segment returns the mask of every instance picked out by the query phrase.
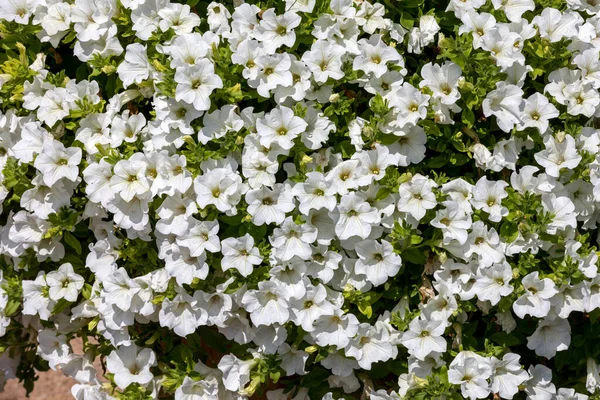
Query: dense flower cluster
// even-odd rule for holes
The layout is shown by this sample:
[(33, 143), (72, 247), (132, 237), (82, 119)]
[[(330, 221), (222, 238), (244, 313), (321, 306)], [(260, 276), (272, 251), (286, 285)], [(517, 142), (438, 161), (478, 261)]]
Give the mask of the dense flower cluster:
[[(597, 0), (383, 0), (299, 0), (221, 3), (190, 0), (186, 4), (161, 0), (0, 0), (0, 199), (0, 385), (17, 376), (31, 391), (35, 370), (58, 369), (78, 382), (71, 390), (77, 400), (173, 398), (177, 400), (226, 399), (511, 399), (556, 400), (600, 398), (600, 279), (597, 248), (600, 213), (600, 4)], [(83, 340), (83, 354), (73, 352), (72, 339)]]

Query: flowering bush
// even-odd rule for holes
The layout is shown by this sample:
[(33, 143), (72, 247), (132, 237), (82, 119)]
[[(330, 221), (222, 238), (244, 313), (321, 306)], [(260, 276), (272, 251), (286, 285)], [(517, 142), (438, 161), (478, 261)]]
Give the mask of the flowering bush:
[[(600, 280), (597, 249), (600, 212), (600, 79), (600, 2), (593, 0), (382, 0), (299, 0), (220, 3), (189, 0), (185, 4), (160, 0), (1, 0), (0, 5), (0, 142), (2, 212), (0, 222), (0, 386), (13, 377), (32, 390), (36, 370), (59, 369), (78, 382), (71, 390), (76, 399), (366, 399), (600, 399)], [(84, 354), (74, 353), (70, 341), (80, 337)]]

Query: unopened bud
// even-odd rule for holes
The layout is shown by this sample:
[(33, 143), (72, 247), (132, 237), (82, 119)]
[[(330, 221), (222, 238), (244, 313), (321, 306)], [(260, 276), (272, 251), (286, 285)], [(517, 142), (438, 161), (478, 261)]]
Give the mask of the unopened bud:
[(305, 165), (312, 162), (313, 160), (313, 158), (305, 154), (302, 158), (300, 162), (301, 165)]
[(255, 376), (250, 383), (245, 389), (241, 391), (242, 393), (243, 394), (249, 397), (251, 397), (257, 389), (261, 383), (261, 377), (259, 376)]
[(101, 68), (101, 70), (102, 72), (108, 75), (110, 75), (116, 71), (118, 69), (113, 65), (106, 65)]
[(318, 347), (313, 345), (314, 346), (309, 346), (303, 350), (307, 353), (310, 354), (311, 354), (317, 351), (318, 351)]

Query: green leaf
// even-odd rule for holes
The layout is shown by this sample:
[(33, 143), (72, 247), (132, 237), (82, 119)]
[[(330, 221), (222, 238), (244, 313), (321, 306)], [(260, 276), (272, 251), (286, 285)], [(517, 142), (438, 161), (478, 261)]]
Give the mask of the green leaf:
[(339, 148), (339, 150), (344, 158), (349, 158), (355, 153), (355, 149), (353, 145), (351, 144), (350, 140), (342, 140), (337, 146), (336, 144), (336, 149)]
[(281, 375), (281, 371), (277, 371), (275, 372), (271, 372), (269, 375), (270, 379), (275, 383), (277, 383), (279, 380)]
[(410, 14), (407, 12), (403, 12), (400, 19), (400, 23), (404, 28), (408, 29), (412, 29), (414, 25), (414, 17)]
[(368, 318), (371, 318), (372, 314), (372, 308), (370, 304), (368, 302), (364, 301), (360, 301), (357, 305), (358, 308), (360, 312)]
[(73, 236), (70, 232), (66, 231), (64, 232), (63, 233), (63, 237), (65, 240), (66, 244), (73, 248), (78, 255), (82, 255), (82, 249), (81, 244), (78, 239)]
[(429, 160), (427, 164), (428, 168), (440, 168), (446, 165), (447, 165), (446, 155), (439, 155), (441, 156), (434, 157), (430, 159)]
[(370, 104), (370, 108), (376, 115), (383, 116), (385, 115), (390, 111), (387, 100), (382, 97), (381, 94), (377, 93), (375, 97), (371, 99)]
[(472, 110), (468, 108), (467, 108), (463, 110), (461, 117), (462, 122), (470, 128), (475, 124), (475, 116)]
[(200, 334), (202, 339), (207, 345), (221, 353), (225, 353), (227, 349), (226, 347), (227, 343), (223, 335), (216, 331), (207, 327), (201, 327), (197, 332)]
[(63, 298), (64, 299), (60, 299), (55, 306), (52, 311), (52, 314), (58, 314), (68, 308), (71, 303)]
[(256, 243), (266, 237), (267, 233), (267, 225), (264, 224), (259, 226), (252, 224), (244, 224), (243, 226), (249, 235), (250, 234), (255, 240)]
[(21, 304), (22, 303), (18, 300), (14, 299), (10, 299), (8, 302), (4, 311), (5, 316), (10, 316), (16, 312)]
[(524, 341), (516, 336), (511, 334), (507, 334), (506, 332), (498, 332), (491, 334), (488, 338), (494, 342), (500, 345), (504, 345), (508, 347), (515, 346), (522, 344)]
[(405, 8), (416, 8), (420, 6), (424, 3), (424, 0), (401, 0), (399, 3)]
[(595, 310), (589, 313), (589, 317), (591, 324), (592, 326), (600, 321), (600, 308), (596, 308)]
[(309, 373), (302, 378), (301, 386), (310, 388), (313, 387), (317, 387), (323, 385), (323, 382), (328, 380), (327, 379), (330, 375), (329, 371), (321, 367), (317, 366), (313, 366)]
[(86, 299), (88, 299), (92, 296), (91, 295), (93, 289), (92, 286), (87, 283), (85, 283), (83, 287), (81, 292), (82, 296)]
[(403, 250), (401, 254), (402, 258), (407, 261), (415, 264), (422, 265), (426, 262), (426, 257), (422, 251), (420, 249), (416, 248), (408, 248), (410, 249)]
[(411, 245), (415, 245), (419, 244), (423, 241), (423, 237), (422, 237), (418, 235), (411, 235), (410, 238), (410, 243)]
[(507, 242), (511, 242), (517, 239), (517, 238), (519, 234), (518, 226), (516, 224), (512, 223), (505, 222), (501, 225), (500, 230), (500, 235), (504, 238), (505, 238)]

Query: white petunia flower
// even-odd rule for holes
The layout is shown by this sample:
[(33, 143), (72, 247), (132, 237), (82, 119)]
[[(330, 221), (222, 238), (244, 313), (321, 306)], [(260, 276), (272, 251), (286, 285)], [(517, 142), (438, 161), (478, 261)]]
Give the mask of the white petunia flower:
[(182, 101), (193, 105), (196, 110), (203, 111), (210, 109), (211, 102), (210, 97), (211, 93), (216, 89), (222, 88), (223, 84), (221, 79), (214, 71), (214, 66), (209, 59), (201, 59), (192, 66), (177, 68), (174, 79), (177, 84), (175, 98), (178, 101)]
[(504, 132), (508, 132), (516, 125), (522, 123), (520, 118), (523, 107), (523, 91), (518, 87), (514, 85), (507, 85), (503, 82), (499, 82), (494, 90), (488, 93), (482, 104), (483, 112), (486, 117), (490, 117), (492, 115), (496, 116), (496, 121), (498, 125)]
[(479, 300), (486, 301), (490, 301), (493, 306), (499, 303), (502, 297), (508, 296), (514, 289), (509, 283), (512, 278), (512, 270), (509, 264), (505, 263), (498, 263), (486, 268), (479, 269), (477, 280), (473, 288)]
[(295, 223), (292, 217), (287, 217), (281, 225), (281, 228), (275, 228), (273, 235), (269, 238), (272, 248), (272, 254), (282, 261), (288, 261), (295, 257), (305, 260), (310, 259), (312, 254), (311, 244), (316, 241), (318, 233), (316, 228), (305, 224), (301, 225)]
[(335, 222), (335, 232), (340, 240), (345, 240), (351, 237), (356, 236), (365, 239), (370, 235), (372, 226), (380, 221), (380, 217), (377, 210), (355, 193), (350, 193), (342, 197), (339, 204), (333, 213), (333, 218)]
[(276, 15), (274, 9), (267, 9), (262, 15), (262, 19), (254, 35), (256, 39), (262, 42), (268, 54), (273, 54), (276, 50), (282, 46), (292, 47), (297, 39), (294, 30), (301, 22), (301, 17), (295, 12), (289, 11), (280, 16)]
[(545, 212), (549, 214), (551, 220), (546, 226), (546, 232), (552, 234), (556, 234), (558, 230), (563, 231), (568, 227), (575, 228), (577, 224), (576, 216), (574, 215), (575, 207), (572, 201), (567, 197), (562, 196), (558, 197), (553, 194), (546, 194), (542, 195), (542, 205)]
[(272, 110), (270, 113), (266, 114), (264, 118), (259, 118), (256, 122), (256, 127), (260, 140), (261, 146), (270, 147), (274, 144), (279, 145), (282, 149), (287, 150), (291, 149), (294, 145), (293, 141), (297, 137), (306, 129), (307, 124), (302, 118), (295, 116), (293, 110), (287, 107), (281, 107)]
[(499, 394), (501, 398), (509, 399), (519, 392), (519, 386), (529, 379), (529, 374), (522, 367), (519, 362), (520, 356), (513, 353), (508, 353), (503, 356), (502, 360), (499, 360), (492, 356), (492, 370), (491, 391)]
[(246, 234), (239, 238), (230, 238), (224, 239), (221, 243), (223, 258), (221, 261), (221, 267), (223, 271), (225, 271), (232, 268), (237, 270), (244, 277), (248, 276), (252, 273), (254, 266), (262, 263), (262, 258), (258, 249), (254, 245), (254, 238), (248, 234)]
[(587, 358), (587, 370), (586, 385), (586, 389), (591, 393), (595, 393), (600, 387), (600, 375), (597, 362), (592, 358)]
[(320, 83), (324, 83), (330, 78), (338, 80), (344, 76), (342, 69), (342, 57), (346, 51), (343, 47), (329, 41), (321, 40), (317, 40), (312, 44), (311, 49), (303, 54), (302, 59), (312, 73), (316, 82)]
[(389, 95), (389, 105), (398, 111), (396, 121), (399, 128), (403, 128), (406, 126), (413, 126), (426, 117), (430, 96), (423, 93), (409, 83), (405, 82), (396, 92)]
[(362, 53), (353, 59), (353, 68), (356, 70), (361, 70), (366, 74), (372, 74), (377, 78), (379, 78), (388, 71), (387, 62), (394, 62), (402, 66), (403, 66), (403, 60), (395, 49), (384, 43), (380, 35), (373, 35), (368, 40), (362, 39), (358, 42)]
[(525, 104), (521, 118), (521, 129), (530, 127), (537, 128), (541, 134), (545, 134), (549, 127), (549, 120), (559, 116), (559, 111), (542, 93), (535, 93), (525, 100)]
[(241, 303), (245, 310), (249, 312), (252, 321), (256, 326), (265, 325), (271, 325), (275, 323), (282, 324), (286, 323), (289, 319), (289, 305), (287, 299), (287, 295), (283, 290), (282, 285), (276, 283), (271, 281), (261, 281), (258, 285), (258, 290), (248, 290), (243, 296)]
[(123, 82), (123, 86), (126, 88), (130, 86), (134, 83), (139, 84), (150, 77), (152, 73), (152, 68), (150, 65), (147, 54), (147, 48), (141, 44), (137, 43), (127, 45), (125, 56), (125, 60), (121, 63), (117, 69), (118, 76)]
[(391, 244), (383, 239), (380, 243), (374, 240), (366, 240), (357, 243), (355, 248), (359, 258), (356, 262), (354, 270), (356, 273), (365, 275), (368, 281), (375, 286), (379, 286), (398, 273), (401, 267), (402, 263), (401, 257), (395, 253)]
[(170, 328), (179, 336), (184, 337), (195, 332), (198, 327), (205, 318), (207, 312), (197, 307), (199, 296), (201, 296), (200, 292), (195, 293), (193, 297), (188, 294), (184, 291), (180, 289), (178, 294), (171, 300), (165, 298), (162, 303), (158, 318), (161, 326)]
[(443, 320), (434, 320), (428, 321), (416, 318), (409, 323), (409, 330), (405, 332), (400, 340), (402, 345), (406, 347), (411, 355), (415, 356), (418, 360), (424, 360), (430, 353), (442, 353), (446, 351), (447, 345), (446, 340), (442, 337), (446, 326)]
[(248, 212), (252, 217), (253, 223), (257, 225), (269, 224), (273, 223), (277, 224), (281, 224), (285, 218), (285, 214), (293, 210), (295, 206), (293, 201), (292, 192), (287, 185), (277, 184), (271, 189), (264, 187), (260, 189), (250, 189), (246, 194), (246, 201), (248, 204)]
[(508, 209), (502, 205), (502, 199), (508, 197), (508, 193), (506, 191), (507, 183), (503, 181), (488, 181), (487, 177), (484, 176), (478, 180), (473, 190), (473, 197), (470, 201), (474, 208), (483, 210), (489, 214), (490, 221), (495, 222), (499, 222), (502, 218), (508, 214)]
[(115, 165), (113, 170), (114, 174), (110, 180), (111, 190), (115, 193), (119, 193), (122, 198), (126, 203), (130, 201), (136, 196), (142, 196), (150, 191), (150, 185), (146, 173), (147, 164), (141, 161), (121, 160)]
[(60, 266), (58, 270), (50, 272), (46, 275), (46, 281), (49, 288), (49, 295), (50, 299), (57, 301), (63, 298), (71, 303), (76, 301), (80, 290), (83, 288), (84, 280), (82, 276), (74, 272), (73, 266), (69, 263), (65, 263)]
[(75, 147), (66, 148), (61, 142), (54, 140), (46, 140), (43, 144), (41, 152), (35, 160), (34, 165), (43, 175), (44, 183), (50, 187), (63, 178), (73, 182), (77, 180), (79, 170), (78, 166), (82, 158), (82, 149)]
[(350, 338), (354, 337), (358, 331), (359, 327), (359, 323), (357, 319), (354, 315), (349, 313), (343, 314), (341, 310), (337, 309), (330, 315), (321, 315), (314, 323), (314, 329), (311, 334), (318, 346), (335, 346), (338, 348), (344, 348), (350, 342)]
[(106, 363), (108, 371), (114, 374), (114, 380), (119, 388), (124, 389), (133, 383), (137, 383), (141, 385), (148, 385), (154, 377), (150, 368), (156, 365), (156, 355), (150, 348), (141, 348), (134, 344), (126, 346), (122, 346), (117, 349), (112, 351), (106, 358)]
[(298, 209), (302, 214), (307, 215), (311, 209), (319, 210), (320, 209), (325, 208), (329, 211), (333, 211), (337, 203), (334, 194), (335, 194), (330, 185), (328, 185), (323, 174), (315, 171), (306, 174), (307, 180), (293, 186), (293, 195), (298, 199), (299, 205)]
[(566, 350), (569, 346), (571, 341), (571, 330), (569, 322), (566, 319), (549, 317), (540, 321), (536, 330), (532, 335), (527, 338), (527, 347), (535, 352), (539, 356), (545, 357), (549, 359), (554, 357), (558, 351)]
[(523, 318), (527, 315), (542, 318), (547, 316), (551, 306), (550, 299), (558, 293), (553, 282), (549, 278), (539, 279), (537, 270), (527, 275), (522, 279), (522, 285), (526, 292), (513, 303), (513, 309), (515, 313), (519, 318)]
[(487, 397), (490, 391), (489, 385), (486, 379), (490, 376), (490, 368), (486, 365), (481, 365), (477, 359), (473, 357), (468, 357), (462, 362), (452, 366), (448, 371), (448, 381), (453, 384), (460, 384), (463, 397), (473, 400)]
[(427, 178), (417, 174), (412, 179), (410, 182), (402, 183), (399, 189), (400, 193), (400, 197), (398, 201), (398, 210), (409, 214), (418, 221), (422, 219), (428, 210), (436, 207), (437, 203), (435, 193), (433, 193), (433, 188), (437, 186), (433, 180)]
[(575, 141), (572, 136), (567, 134), (561, 142), (557, 141), (551, 134), (544, 139), (545, 150), (539, 152), (534, 154), (535, 159), (539, 165), (545, 168), (546, 173), (550, 176), (559, 178), (561, 169), (566, 169), (571, 170), (578, 166), (582, 158), (578, 153), (576, 148)]
[(427, 63), (422, 67), (421, 72), (423, 79), (419, 84), (419, 88), (427, 87), (433, 92), (433, 96), (439, 98), (442, 104), (448, 104), (450, 105), (456, 103), (461, 96), (458, 90), (458, 84), (461, 77), (462, 71), (458, 65), (451, 62), (446, 62), (442, 65)]
[(187, 226), (186, 233), (177, 236), (176, 241), (178, 245), (188, 249), (191, 257), (198, 257), (202, 255), (207, 251), (214, 253), (219, 251), (221, 248), (218, 236), (219, 226), (218, 221), (199, 221), (194, 219), (191, 224)]

